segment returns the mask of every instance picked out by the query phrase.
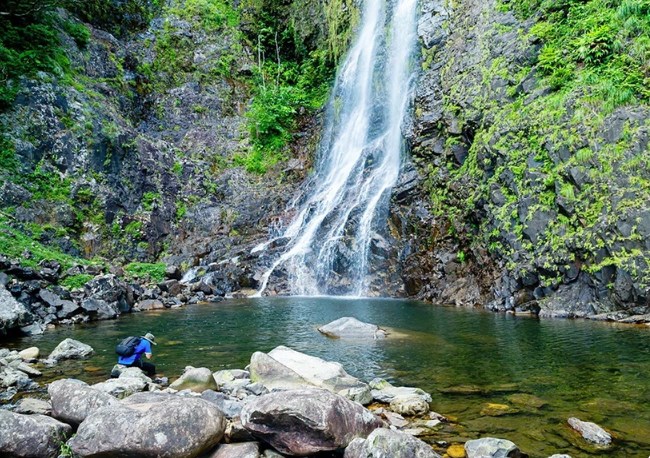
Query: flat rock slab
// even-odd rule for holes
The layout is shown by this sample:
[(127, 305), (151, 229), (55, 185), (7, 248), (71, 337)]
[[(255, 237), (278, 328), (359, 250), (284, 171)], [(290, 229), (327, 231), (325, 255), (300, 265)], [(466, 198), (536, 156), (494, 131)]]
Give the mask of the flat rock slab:
[(0, 409), (0, 456), (34, 458), (53, 458), (58, 456), (61, 443), (71, 434), (72, 428), (66, 424), (44, 415), (24, 415)]
[(284, 346), (278, 346), (267, 354), (259, 352), (254, 353), (251, 358), (250, 371), (251, 381), (264, 385), (268, 390), (279, 389), (295, 389), (316, 387), (326, 389), (366, 405), (372, 401), (369, 386), (358, 379), (347, 374), (340, 363), (328, 361), (299, 352)]
[(611, 444), (612, 438), (610, 434), (601, 427), (595, 423), (582, 421), (575, 417), (568, 418), (568, 424), (576, 431), (581, 434), (583, 438), (587, 441), (600, 446), (607, 446)]
[(282, 453), (298, 456), (308, 456), (315, 453), (345, 448), (355, 438), (366, 438), (373, 430), (385, 425), (382, 421), (362, 406), (330, 391), (318, 389), (304, 389), (277, 392), (273, 392), (253, 400), (244, 407), (241, 414), (242, 425), (255, 436), (261, 438)]
[(403, 432), (382, 428), (374, 430), (366, 439), (354, 439), (345, 450), (344, 458), (441, 458), (428, 444)]
[(75, 437), (68, 442), (73, 452), (82, 457), (99, 456), (135, 456), (168, 458), (177, 457), (193, 458), (212, 449), (222, 439), (226, 426), (226, 419), (218, 408), (205, 400), (159, 393), (138, 393), (117, 404), (99, 409), (90, 415), (80, 426)]
[(320, 332), (330, 337), (346, 339), (364, 339), (373, 340), (386, 338), (387, 332), (373, 324), (363, 322), (353, 317), (343, 317), (318, 328)]

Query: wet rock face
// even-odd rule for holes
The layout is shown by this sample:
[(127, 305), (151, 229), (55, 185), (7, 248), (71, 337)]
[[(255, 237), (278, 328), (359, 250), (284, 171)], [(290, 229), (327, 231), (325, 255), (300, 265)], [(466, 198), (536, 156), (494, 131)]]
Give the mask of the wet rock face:
[[(635, 204), (648, 198), (629, 184), (629, 174), (620, 173), (626, 163), (647, 147), (648, 139), (644, 126), (650, 117), (647, 106), (623, 107), (612, 113), (597, 132), (591, 132), (587, 122), (582, 126), (570, 126), (572, 107), (566, 106), (567, 115), (552, 122), (557, 126), (575, 129), (585, 144), (572, 149), (545, 139), (540, 156), (549, 155), (545, 163), (534, 152), (516, 160), (511, 152), (526, 150), (525, 142), (509, 141), (520, 133), (527, 138), (540, 127), (525, 118), (505, 123), (506, 113), (488, 107), (510, 106), (519, 96), (527, 107), (551, 93), (535, 70), (541, 42), (523, 38), (533, 25), (535, 19), (523, 20), (489, 2), (465, 0), (450, 6), (436, 0), (424, 3), (417, 30), (423, 46), (423, 69), (416, 82), (414, 119), (404, 131), (410, 143), (418, 181), (408, 167), (403, 173), (404, 188), (398, 185), (393, 194), (392, 218), (400, 232), (400, 270), (408, 296), (465, 306), (483, 305), (491, 310), (573, 317), (602, 317), (620, 309), (629, 317), (650, 312), (647, 276), (648, 207)], [(592, 143), (595, 137), (601, 149), (624, 144), (626, 149), (615, 159), (612, 173), (595, 178), (573, 160), (577, 149)], [(599, 221), (594, 227), (578, 223), (587, 235), (606, 243), (602, 250), (591, 249), (580, 235), (570, 238), (555, 223), (562, 218), (582, 219), (578, 206), (592, 205)], [(576, 193), (596, 184), (609, 192), (598, 197), (581, 194), (581, 202), (566, 195), (567, 182)], [(454, 174), (470, 158), (476, 162), (478, 171)], [(624, 124), (635, 135), (630, 142), (621, 142)], [(648, 180), (648, 170), (636, 170), (634, 180)], [(514, 78), (518, 68), (532, 68), (529, 74)], [(550, 186), (548, 167), (556, 171), (555, 184)], [(552, 195), (552, 204), (541, 204), (540, 195)], [(519, 222), (515, 230), (503, 214)], [(584, 267), (603, 264), (601, 271)], [(615, 259), (616, 268), (602, 261)], [(484, 79), (485, 69), (490, 69), (490, 78)]]
[(360, 405), (328, 391), (315, 389), (307, 389), (271, 393), (260, 397), (247, 404), (242, 411), (241, 418), (243, 426), (255, 436), (261, 438), (282, 453), (299, 456), (307, 456), (317, 452), (337, 450), (345, 447), (356, 437), (367, 437), (369, 433), (384, 423)]

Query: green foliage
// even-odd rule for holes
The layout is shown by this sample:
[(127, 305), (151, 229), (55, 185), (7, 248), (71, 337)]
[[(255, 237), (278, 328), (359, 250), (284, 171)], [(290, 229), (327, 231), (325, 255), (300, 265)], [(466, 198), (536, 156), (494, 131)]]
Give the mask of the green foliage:
[(0, 135), (0, 171), (6, 171), (10, 173), (16, 172), (18, 169), (20, 164), (16, 157), (13, 143), (6, 138), (2, 135)]
[(169, 8), (167, 12), (175, 15), (183, 19), (197, 21), (201, 24), (202, 28), (209, 32), (217, 32), (225, 26), (233, 27), (239, 25), (239, 13), (228, 2), (221, 0), (186, 0), (183, 2), (179, 2)]
[(14, 80), (20, 76), (33, 76), (40, 71), (62, 76), (70, 71), (70, 62), (61, 45), (55, 15), (43, 14), (33, 18), (23, 18), (13, 21), (6, 17), (0, 17), (0, 68), (0, 109), (5, 108), (12, 103), (18, 91), (18, 87)]
[(124, 233), (133, 238), (138, 238), (142, 236), (142, 231), (143, 223), (140, 221), (135, 221), (128, 223), (124, 229)]
[(119, 1), (87, 0), (82, 1), (74, 0), (66, 0), (66, 5), (69, 10), (84, 21), (108, 31), (117, 36), (124, 36), (130, 33), (133, 33), (146, 27), (149, 23), (161, 9), (162, 0), (123, 0)]
[(147, 211), (151, 211), (155, 203), (160, 202), (162, 198), (161, 194), (157, 192), (145, 192), (142, 198), (142, 202), (143, 208)]
[(134, 262), (126, 265), (124, 268), (125, 273), (130, 276), (136, 278), (148, 278), (158, 283), (164, 281), (166, 266), (164, 263), (148, 263)]
[(89, 42), (91, 35), (90, 31), (84, 24), (76, 22), (70, 21), (63, 22), (63, 27), (67, 34), (71, 36), (75, 41), (77, 45), (81, 48), (85, 48)]
[[(66, 269), (78, 264), (87, 264), (88, 262), (66, 254), (55, 248), (43, 245), (42, 243), (27, 235), (22, 231), (11, 226), (8, 219), (0, 213), (0, 253), (14, 259), (19, 259), (23, 265), (31, 267), (36, 267), (40, 261), (47, 260), (53, 260), (58, 262)], [(27, 252), (31, 254), (30, 258), (23, 255)]]
[(91, 279), (92, 281), (93, 276), (88, 274), (79, 274), (77, 275), (69, 276), (64, 279), (60, 282), (60, 285), (66, 288), (71, 289), (78, 289), (83, 288)]

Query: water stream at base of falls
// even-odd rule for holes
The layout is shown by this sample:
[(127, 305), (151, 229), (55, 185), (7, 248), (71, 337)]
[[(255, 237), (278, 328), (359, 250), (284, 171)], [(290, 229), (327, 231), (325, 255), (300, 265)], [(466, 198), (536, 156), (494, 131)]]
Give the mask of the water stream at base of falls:
[[(287, 241), (283, 252), (263, 275), (258, 295), (263, 294), (273, 273), (282, 268), (286, 273), (292, 294), (303, 295), (329, 294), (328, 286), (340, 278), (346, 278), (344, 294), (359, 296), (366, 292), (371, 241), (385, 228), (391, 189), (398, 179), (404, 143), (401, 130), (409, 105), (413, 79), (414, 52), (417, 39), (416, 28), (417, 0), (365, 0), (361, 21), (354, 44), (339, 70), (327, 112), (326, 123), (315, 172), (306, 184), (304, 193), (293, 202), (288, 211), (296, 215), (280, 237)], [(265, 250), (275, 239), (255, 248), (254, 252)]]

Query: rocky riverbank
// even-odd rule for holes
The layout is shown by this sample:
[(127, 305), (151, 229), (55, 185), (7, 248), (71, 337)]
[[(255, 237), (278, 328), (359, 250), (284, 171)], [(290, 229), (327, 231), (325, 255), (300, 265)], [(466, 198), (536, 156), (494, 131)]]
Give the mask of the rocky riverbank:
[[(17, 401), (0, 407), (0, 454), (11, 457), (102, 456), (232, 457), (247, 458), (302, 456), (358, 458), (372, 456), (403, 458), (467, 457), (472, 458), (541, 456), (534, 450), (521, 450), (506, 438), (482, 437), (448, 440), (450, 429), (462, 430), (457, 420), (431, 411), (431, 395), (417, 388), (394, 386), (381, 378), (365, 382), (348, 374), (341, 365), (280, 346), (267, 353), (255, 352), (246, 368), (214, 371), (206, 367), (189, 367), (167, 387), (166, 380), (146, 377), (138, 368), (121, 368), (119, 377), (90, 385), (76, 379), (60, 378), (34, 392), (35, 382), (21, 384), (26, 391)], [(66, 358), (90, 358), (93, 350), (85, 344), (67, 339), (44, 360), (38, 360), (38, 349), (27, 349), (21, 352), (0, 351), (0, 383), (8, 383), (7, 372), (24, 371), (26, 381), (38, 374), (26, 375), (31, 365), (53, 364)], [(614, 446), (612, 435), (597, 425), (577, 418), (569, 418), (564, 421), (585, 450), (605, 452)], [(533, 397), (524, 402), (535, 405)], [(552, 455), (557, 458), (570, 455)]]

